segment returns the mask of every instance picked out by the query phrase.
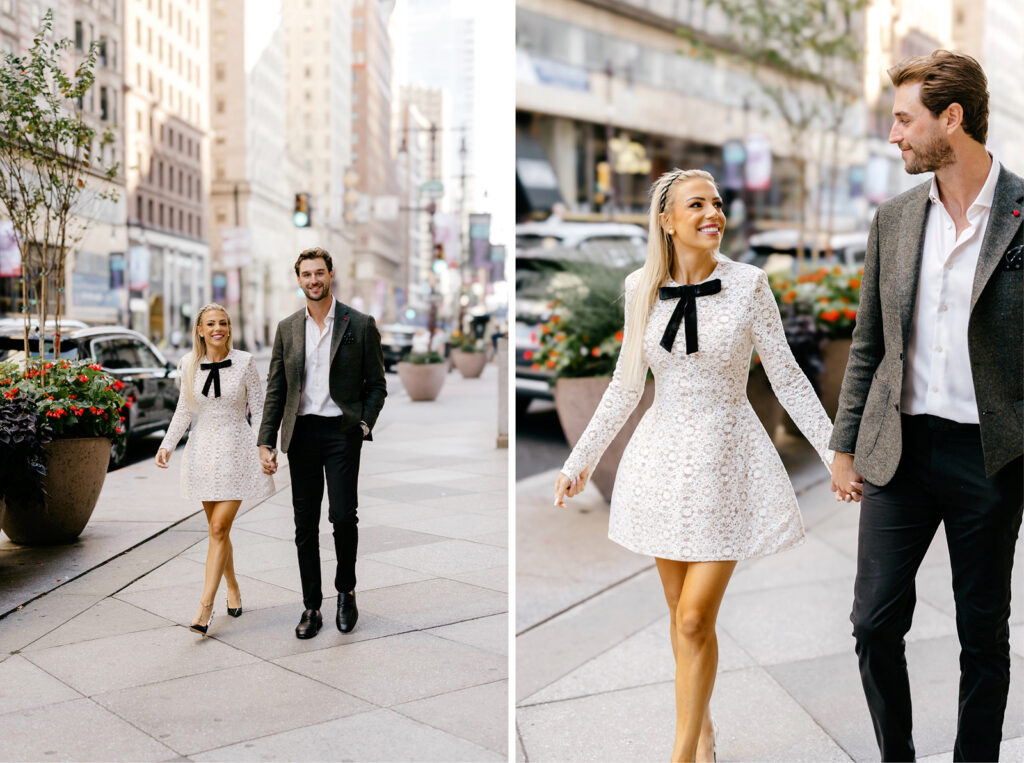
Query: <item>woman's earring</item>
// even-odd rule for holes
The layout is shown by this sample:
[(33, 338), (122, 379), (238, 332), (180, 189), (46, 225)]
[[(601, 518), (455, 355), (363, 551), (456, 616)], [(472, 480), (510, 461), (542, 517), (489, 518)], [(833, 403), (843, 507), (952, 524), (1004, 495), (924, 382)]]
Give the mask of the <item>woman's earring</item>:
[(668, 231), (669, 235), (674, 235), (674, 229), (669, 229)]

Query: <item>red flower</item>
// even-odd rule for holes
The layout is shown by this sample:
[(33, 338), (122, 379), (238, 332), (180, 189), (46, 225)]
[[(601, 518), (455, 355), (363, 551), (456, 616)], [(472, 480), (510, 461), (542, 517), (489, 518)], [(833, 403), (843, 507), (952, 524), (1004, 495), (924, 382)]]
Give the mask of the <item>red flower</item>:
[(546, 364), (547, 368), (552, 369), (555, 367), (556, 363), (554, 359), (549, 359)]
[(844, 317), (850, 320), (854, 320), (858, 312), (854, 309), (847, 308), (842, 311)]
[(133, 404), (133, 400), (132, 398), (128, 398), (125, 403), (125, 407), (130, 408), (131, 408)]
[(600, 351), (599, 347), (595, 346), (591, 351), (591, 355), (594, 357), (599, 357), (600, 353)]
[(122, 390), (125, 386), (123, 382), (119, 380), (115, 380), (112, 385), (114, 390), (118, 391)]
[(88, 376), (82, 374), (76, 377), (79, 382), (88, 382)]
[(71, 399), (77, 399), (78, 396), (75, 394), (70, 394), (69, 397)]
[(93, 370), (98, 371), (102, 371), (102, 367), (98, 364), (90, 364), (88, 367)]
[(624, 334), (623, 330), (618, 330), (615, 335), (615, 339), (620, 342), (624, 341), (623, 340)]
[(535, 363), (531, 364), (531, 369), (537, 371), (535, 370), (540, 370), (542, 366), (538, 363)]
[(533, 355), (534, 355), (533, 351), (529, 350), (525, 350), (523, 353), (523, 359), (528, 361), (533, 359)]
[(851, 278), (848, 283), (849, 288), (854, 289), (860, 288), (861, 282), (861, 278)]

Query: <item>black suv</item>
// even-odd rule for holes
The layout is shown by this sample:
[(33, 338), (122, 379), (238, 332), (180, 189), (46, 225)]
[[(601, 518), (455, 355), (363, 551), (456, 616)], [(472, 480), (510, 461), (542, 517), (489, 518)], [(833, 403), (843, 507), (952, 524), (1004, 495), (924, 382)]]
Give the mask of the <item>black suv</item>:
[[(128, 437), (140, 437), (168, 427), (177, 403), (180, 383), (175, 365), (167, 361), (155, 347), (141, 334), (124, 327), (69, 328), (61, 335), (60, 357), (70, 360), (92, 360), (100, 364), (105, 371), (126, 385), (122, 394), (134, 402), (126, 411), (125, 429), (127, 437), (122, 440), (120, 447), (112, 446), (111, 467), (115, 468), (124, 464)], [(24, 358), (23, 329), (5, 325), (0, 331), (0, 361), (18, 361)], [(53, 357), (53, 332), (48, 329), (43, 340), (46, 357)], [(30, 335), (30, 352), (34, 357), (39, 355), (39, 334), (33, 331)]]

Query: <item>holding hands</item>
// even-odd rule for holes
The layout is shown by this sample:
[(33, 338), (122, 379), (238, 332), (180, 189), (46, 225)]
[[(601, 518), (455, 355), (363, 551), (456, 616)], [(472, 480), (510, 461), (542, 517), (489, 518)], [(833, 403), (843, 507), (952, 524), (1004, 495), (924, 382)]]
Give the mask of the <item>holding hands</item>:
[(837, 452), (832, 463), (831, 491), (835, 493), (837, 502), (859, 502), (862, 496), (863, 486), (863, 477), (854, 470), (853, 465), (854, 456), (850, 454)]
[(272, 476), (277, 470), (276, 452), (272, 449), (266, 446), (261, 445), (259, 448), (261, 465), (264, 473)]
[(564, 474), (560, 472), (556, 480), (554, 498), (554, 506), (565, 507), (564, 497), (574, 497), (583, 491), (587, 483), (591, 469), (587, 467), (577, 477), (571, 480)]

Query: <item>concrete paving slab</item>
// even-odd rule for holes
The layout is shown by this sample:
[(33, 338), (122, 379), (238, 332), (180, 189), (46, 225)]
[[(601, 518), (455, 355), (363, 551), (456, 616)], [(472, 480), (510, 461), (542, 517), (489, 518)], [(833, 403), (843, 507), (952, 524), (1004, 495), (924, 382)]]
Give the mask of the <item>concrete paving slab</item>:
[(449, 465), (449, 468), (435, 467), (395, 471), (390, 475), (393, 480), (400, 483), (429, 484), (447, 482), (456, 484), (463, 482), (471, 484), (479, 479), (479, 475), (466, 471), (461, 470), (461, 465)]
[(445, 575), (483, 570), (499, 566), (507, 566), (508, 555), (505, 549), (489, 545), (460, 540), (441, 539), (436, 543), (411, 547), (389, 551), (381, 551), (365, 554), (365, 558), (438, 575)]
[[(176, 623), (188, 625), (197, 610), (202, 592), (202, 584), (197, 582), (157, 589), (118, 593), (115, 597)], [(244, 609), (249, 611), (296, 602), (297, 597), (293, 591), (242, 575), (237, 575)], [(215, 612), (223, 613), (226, 589), (222, 581), (214, 601)]]
[(436, 484), (405, 484), (361, 490), (361, 494), (373, 496), (393, 502), (415, 502), (423, 500), (447, 498), (455, 496), (463, 496), (474, 492), (463, 486), (455, 486), (444, 483)]
[[(414, 502), (432, 508), (446, 508), (459, 511), (474, 511), (507, 505), (507, 495), (503, 498), (499, 496), (490, 494), (494, 491), (481, 492), (477, 490), (468, 490), (456, 494), (441, 496), (425, 496)], [(495, 480), (495, 484), (499, 484), (499, 480)]]
[(508, 570), (505, 565), (485, 569), (459, 573), (451, 573), (445, 576), (451, 579), (489, 589), (507, 593), (508, 589)]
[(783, 588), (805, 584), (812, 581), (839, 579), (852, 579), (856, 572), (856, 560), (844, 554), (810, 534), (801, 546), (773, 555), (738, 563), (728, 587), (728, 597), (740, 592)]
[(72, 594), (50, 593), (18, 609), (5, 617), (0, 628), (0, 655), (8, 655), (25, 648), (37, 640), (83, 612), (103, 598), (101, 594)]
[[(504, 759), (508, 748), (508, 724), (507, 719), (508, 695), (508, 681), (502, 680), (394, 706), (393, 710), (405, 716), (469, 741), (498, 754)], [(490, 710), (503, 706), (507, 709), (505, 716)]]
[[(370, 559), (357, 558), (356, 571), (358, 592), (425, 580), (433, 578), (432, 574), (381, 563)], [(249, 577), (276, 585), (301, 594), (301, 580), (297, 563), (277, 569), (249, 573)], [(336, 560), (331, 559), (321, 563), (321, 578), (325, 600), (336, 595), (333, 583), (337, 567)]]
[(429, 628), (507, 611), (507, 595), (482, 588), (446, 579), (432, 579), (423, 581), (367, 591), (357, 594), (358, 605), (377, 613), (381, 616), (420, 629)]
[[(376, 553), (407, 548), (420, 545), (438, 543), (442, 539), (433, 534), (414, 531), (395, 526), (375, 526), (366, 528), (360, 528), (359, 535), (359, 556), (365, 558)], [(321, 535), (321, 546), (326, 539), (333, 549), (332, 534)]]
[(501, 614), (468, 620), (434, 628), (424, 631), (432, 635), (470, 645), (503, 656), (507, 656), (509, 651), (508, 614)]
[[(103, 694), (95, 697), (97, 702), (181, 754), (188, 755), (258, 737), (369, 710), (370, 706), (356, 698), (269, 663), (256, 663)], [(302, 713), (282, 712), (282, 707), (301, 707)]]
[(205, 562), (184, 556), (176, 556), (143, 575), (129, 585), (121, 589), (118, 593), (129, 595), (137, 592), (155, 590), (175, 586), (189, 586), (196, 587), (201, 590), (205, 577)]
[(36, 651), (25, 652), (24, 656), (36, 665), (83, 694), (90, 696), (119, 689), (137, 686), (253, 662), (257, 659), (213, 639), (204, 639), (182, 627), (172, 626), (58, 646)]
[(165, 627), (175, 624), (165, 618), (154, 615), (125, 602), (112, 598), (107, 598), (98, 602), (83, 612), (26, 647), (26, 652), (146, 630)]
[(413, 632), (276, 659), (276, 664), (381, 706), (389, 706), (499, 680), (505, 677), (508, 660), (490, 652), (423, 633)]
[(508, 549), (508, 542), (509, 534), (507, 529), (501, 531), (479, 536), (473, 540), (477, 542), (496, 546)]
[(257, 738), (245, 743), (191, 756), (196, 761), (389, 761), (407, 760), (430, 761), (479, 761), (504, 760), (504, 757), (469, 742), (407, 718), (391, 710), (382, 709), (310, 726), (290, 732)]
[[(849, 623), (849, 613), (852, 600), (852, 580), (830, 580), (782, 589), (737, 593), (727, 592), (719, 614), (718, 627), (729, 634), (760, 664), (774, 664), (833, 654), (850, 653), (853, 648), (852, 627)], [(918, 602), (910, 638), (930, 638), (955, 632), (955, 623), (947, 616), (924, 602)]]
[(298, 639), (294, 634), (294, 628), (298, 623), (303, 610), (301, 602), (283, 606), (244, 612), (240, 618), (221, 629), (222, 621), (217, 621), (218, 628), (212, 633), (217, 640), (264, 660), (271, 660), (295, 654), (303, 654), (333, 647), (410, 631), (409, 625), (384, 618), (361, 605), (357, 627), (347, 635), (338, 631), (335, 622), (336, 608), (333, 601), (326, 601), (322, 609), (323, 627), (315, 637), (310, 639)]
[[(855, 760), (877, 760), (878, 752), (861, 684), (856, 657), (850, 653), (768, 667), (773, 676)], [(959, 645), (954, 637), (908, 642), (907, 657), (913, 707), (915, 745), (919, 758), (952, 749), (956, 727), (959, 674)], [(1024, 685), (1019, 681), (1012, 681), (1003, 732), (1007, 739), (1024, 735)], [(1023, 675), (1024, 660), (1014, 655), (1010, 673), (1015, 676)]]
[[(1024, 737), (1019, 737), (1014, 739), (1004, 739), (1000, 745), (999, 756), (1000, 760), (1005, 761), (1019, 761), (1024, 760)], [(953, 761), (954, 759), (952, 750), (948, 750), (941, 753), (918, 758), (919, 763), (945, 763)]]
[(621, 641), (646, 627), (664, 615), (665, 605), (656, 571), (649, 569), (587, 600), (556, 618), (518, 635), (516, 642), (517, 701), (527, 698)]
[(89, 699), (79, 699), (68, 702), (18, 711), (0, 717), (0, 725), (3, 729), (3, 743), (0, 747), (0, 761), (51, 760), (116, 761), (164, 761), (176, 759), (175, 752), (151, 737)]
[(385, 503), (370, 507), (364, 511), (360, 507), (360, 523), (366, 518), (372, 518), (376, 524), (407, 529), (405, 526), (410, 523), (442, 518), (453, 514), (460, 513), (460, 509), (451, 506), (437, 507), (418, 504), (395, 502), (397, 503)]
[(500, 516), (492, 516), (469, 512), (463, 512), (440, 518), (434, 517), (429, 517), (403, 523), (401, 526), (407, 529), (455, 538), (469, 540), (474, 540), (478, 537), (500, 531), (507, 532), (507, 518)]
[[(0, 716), (9, 713), (83, 698), (81, 694), (19, 655), (14, 655), (0, 664)], [(1, 719), (0, 726), (4, 726)]]

